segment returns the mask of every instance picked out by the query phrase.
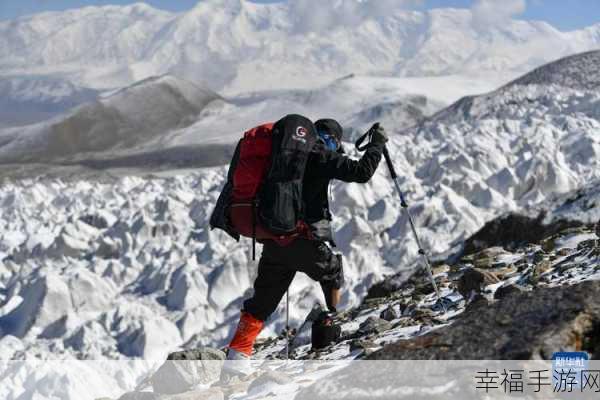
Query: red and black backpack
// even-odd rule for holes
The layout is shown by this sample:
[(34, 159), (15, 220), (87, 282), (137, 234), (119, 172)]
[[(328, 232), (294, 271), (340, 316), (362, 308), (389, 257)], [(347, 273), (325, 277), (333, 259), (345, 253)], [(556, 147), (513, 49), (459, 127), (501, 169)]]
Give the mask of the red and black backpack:
[(281, 245), (287, 245), (300, 236), (310, 236), (310, 232), (303, 218), (303, 204), (302, 197), (304, 173), (310, 152), (317, 141), (316, 129), (310, 120), (300, 115), (289, 115), (276, 122), (264, 124), (247, 131), (239, 142), (229, 168), (228, 179), (222, 191), (210, 221), (212, 228), (221, 228), (238, 240), (240, 235), (260, 241), (268, 239), (274, 240)]

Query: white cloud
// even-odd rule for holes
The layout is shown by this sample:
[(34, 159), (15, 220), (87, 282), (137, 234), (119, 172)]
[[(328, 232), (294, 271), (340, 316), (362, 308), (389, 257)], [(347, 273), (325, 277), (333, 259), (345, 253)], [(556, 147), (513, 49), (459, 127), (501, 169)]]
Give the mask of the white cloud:
[(292, 13), (295, 17), (295, 24), (294, 28), (296, 33), (317, 32), (322, 32), (337, 26), (346, 26), (357, 25), (369, 18), (374, 18), (387, 15), (397, 10), (405, 9), (422, 3), (422, 0), (333, 0), (329, 1), (317, 0), (288, 0), (288, 5)]
[(525, 12), (527, 5), (525, 0), (476, 0), (472, 7), (473, 21), (476, 27), (484, 28), (489, 27), (500, 26), (511, 18)]

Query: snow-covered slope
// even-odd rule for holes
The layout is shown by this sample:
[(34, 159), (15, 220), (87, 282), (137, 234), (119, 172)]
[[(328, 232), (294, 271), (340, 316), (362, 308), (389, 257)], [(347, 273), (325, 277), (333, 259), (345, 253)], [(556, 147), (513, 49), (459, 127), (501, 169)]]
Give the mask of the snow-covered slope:
[(69, 81), (58, 77), (44, 76), (16, 76), (0, 78), (0, 128), (19, 125), (26, 125), (42, 121), (53, 117), (83, 103), (91, 101), (97, 97), (98, 92), (94, 90), (76, 86)]
[(538, 68), (531, 72), (507, 85), (507, 86), (518, 85), (546, 85), (550, 84), (583, 91), (587, 90), (592, 91), (600, 89), (600, 71), (597, 67), (600, 63), (600, 51), (590, 51), (590, 52), (573, 56), (566, 57), (551, 64)]
[[(0, 74), (62, 72), (81, 85), (101, 88), (122, 86), (148, 77), (168, 73), (202, 84), (207, 83), (214, 91), (226, 88), (231, 92), (292, 88), (320, 85), (350, 73), (412, 76), (462, 74), (469, 76), (494, 73), (513, 77), (554, 58), (600, 47), (600, 26), (596, 25), (579, 31), (561, 32), (544, 22), (508, 20), (499, 25), (485, 26), (468, 9), (436, 9), (426, 12), (408, 11), (402, 8), (403, 2), (386, 2), (384, 8), (375, 0), (365, 1), (297, 2), (291, 1), (272, 4), (259, 4), (244, 0), (204, 0), (188, 11), (176, 15), (160, 11), (142, 3), (128, 6), (87, 7), (70, 11), (38, 14), (0, 23)], [(319, 8), (319, 19), (313, 12), (314, 6)]]
[[(494, 324), (538, 327), (539, 314), (531, 311), (538, 296), (555, 292), (541, 302), (547, 307), (564, 306), (566, 301), (573, 301), (579, 313), (583, 308), (581, 301), (572, 299), (576, 291), (585, 297), (594, 285), (580, 286), (582, 281), (600, 281), (600, 224), (594, 230), (593, 226), (562, 229), (552, 236), (543, 236), (539, 242), (529, 241), (510, 251), (497, 247), (488, 247), (477, 253), (468, 255), (449, 265), (444, 264), (434, 267), (435, 278), (441, 288), (448, 311), (444, 312), (436, 302), (436, 296), (425, 273), (413, 275), (407, 282), (398, 276), (391, 277), (358, 306), (337, 314), (335, 318), (342, 328), (341, 337), (329, 347), (315, 351), (310, 348), (310, 322), (299, 332), (291, 347), (292, 362), (282, 362), (286, 342), (284, 335), (272, 336), (259, 341), (252, 366), (260, 371), (279, 371), (269, 379), (264, 375), (257, 379), (264, 386), (260, 392), (288, 399), (316, 380), (315, 371), (319, 371), (320, 382), (329, 382), (339, 369), (346, 367), (354, 371), (360, 363), (350, 364), (344, 361), (367, 359), (411, 358), (404, 353), (391, 353), (390, 343), (408, 345), (404, 350), (429, 352), (423, 359), (462, 359), (466, 355), (458, 343), (472, 342), (472, 338), (463, 334), (460, 327), (471, 316), (470, 323), (485, 327), (487, 336), (497, 336), (500, 329)], [(217, 382), (221, 362), (203, 360), (198, 368), (191, 369), (188, 361), (180, 361), (169, 375), (156, 373), (165, 362), (159, 359), (121, 362), (80, 360), (41, 361), (30, 358), (25, 362), (4, 362), (0, 367), (3, 378), (0, 394), (10, 400), (40, 396), (68, 399), (126, 398), (119, 395), (136, 390), (127, 397), (152, 397), (152, 392), (166, 399), (179, 399), (173, 392), (191, 390), (184, 395), (200, 399), (211, 391), (223, 391), (225, 398), (256, 399), (258, 389), (251, 376), (245, 385), (238, 380)], [(542, 318), (545, 335), (535, 330), (535, 342), (519, 341), (508, 344), (483, 341), (475, 347), (486, 354), (501, 354), (500, 358), (512, 355), (519, 349), (535, 357), (549, 357), (552, 353), (540, 352), (540, 345), (549, 345), (552, 352), (559, 346), (589, 351), (585, 341), (573, 343), (571, 335), (563, 335), (552, 320)], [(105, 326), (117, 327), (122, 332), (121, 322), (132, 323), (123, 312), (106, 314), (95, 332), (81, 329), (76, 336), (63, 342), (70, 347), (92, 342), (99, 347), (107, 340), (101, 335)], [(597, 187), (595, 182), (578, 192), (568, 206), (572, 211), (585, 212), (592, 203), (600, 205)], [(4, 353), (23, 357), (21, 341), (11, 336), (6, 336), (1, 342)], [(589, 324), (582, 325), (576, 315), (570, 315), (569, 328), (587, 338), (594, 333)], [(453, 336), (452, 346), (431, 346), (429, 340), (441, 329)], [(497, 313), (498, 305), (507, 303), (512, 296), (521, 296), (516, 306), (521, 314), (512, 320), (514, 310)], [(557, 215), (564, 206), (561, 199), (546, 203), (548, 215)], [(496, 306), (495, 322), (479, 318), (480, 314)], [(44, 289), (48, 283), (60, 288), (61, 281), (45, 278), (36, 289)], [(151, 336), (138, 332), (133, 345), (138, 345)], [(204, 350), (187, 351), (185, 360), (194, 359)], [(78, 272), (70, 275), (69, 285), (77, 288)], [(136, 309), (125, 307), (121, 311), (137, 316)], [(54, 350), (62, 351), (61, 342), (54, 341)], [(169, 380), (170, 386), (157, 384), (163, 381), (159, 376)], [(81, 292), (74, 289), (74, 299), (81, 299)], [(143, 327), (151, 329), (153, 321)], [(168, 326), (157, 327), (168, 331)], [(568, 291), (569, 299), (562, 297)], [(153, 316), (145, 315), (147, 321)], [(101, 286), (96, 290), (107, 290)]]
[(423, 211), (432, 227), (427, 228), (436, 242), (447, 243), (469, 235), (472, 224), (481, 226), (489, 214), (502, 210), (517, 210), (525, 206), (537, 203), (558, 193), (566, 193), (588, 183), (599, 176), (600, 138), (597, 133), (600, 128), (600, 93), (596, 90), (584, 90), (564, 86), (564, 82), (571, 82), (570, 74), (587, 74), (590, 78), (589, 85), (596, 88), (598, 76), (595, 64), (587, 62), (594, 55), (582, 54), (539, 68), (534, 75), (553, 77), (550, 72), (557, 73), (557, 65), (569, 66), (559, 71), (561, 79), (556, 85), (551, 78), (533, 85), (524, 85), (517, 82), (485, 95), (464, 98), (403, 135), (393, 138), (398, 150), (392, 153), (402, 168), (406, 186), (415, 188), (415, 195), (422, 196), (427, 205)]
[(171, 130), (183, 128), (192, 124), (204, 108), (212, 102), (221, 99), (216, 93), (171, 76), (163, 76), (142, 81), (108, 96), (80, 106), (65, 117), (60, 117), (49, 123), (42, 123), (25, 128), (12, 128), (2, 131), (0, 138), (0, 160), (4, 163), (35, 162), (54, 162), (89, 158), (110, 151), (111, 156), (127, 150), (135, 149), (137, 151), (158, 140)]
[[(359, 128), (379, 121), (397, 129), (410, 127), (442, 108), (445, 103), (409, 93), (406, 89), (417, 89), (418, 80), (347, 76), (315, 89), (284, 90), (252, 93), (224, 99), (191, 83), (169, 76), (145, 80), (92, 103), (82, 106), (63, 117), (57, 117), (51, 122), (13, 129), (0, 130), (0, 163), (55, 164), (71, 163), (105, 169), (120, 167), (160, 170), (178, 168), (222, 165), (227, 163), (241, 134), (250, 127), (269, 121), (274, 121), (289, 113), (299, 113), (314, 119), (332, 117), (339, 119), (346, 128), (348, 138), (353, 138)], [(443, 78), (438, 80), (458, 87), (460, 81), (453, 78)], [(40, 176), (39, 168), (29, 171), (29, 176)], [(422, 92), (436, 94), (432, 88), (421, 88)], [(45, 166), (45, 173), (50, 173), (57, 166)], [(62, 164), (59, 168), (63, 176), (65, 168)], [(17, 174), (27, 174), (18, 168)]]
[[(17, 181), (0, 187), (0, 297), (1, 349), (7, 349), (5, 356), (78, 357), (158, 357), (179, 346), (223, 343), (234, 325), (242, 297), (247, 295), (256, 266), (249, 261), (249, 240), (236, 243), (220, 232), (209, 232), (206, 221), (223, 183), (225, 167), (217, 167), (178, 176), (153, 179), (126, 177), (113, 182), (44, 180)], [(512, 84), (485, 95), (464, 99), (407, 131), (388, 126), (392, 138), (389, 145), (425, 246), (438, 257), (461, 248), (462, 241), (495, 217), (507, 211), (525, 209), (597, 181), (599, 168), (600, 93), (596, 90), (581, 90), (545, 80), (532, 85)], [(368, 185), (334, 184), (334, 227), (339, 249), (344, 255), (347, 283), (343, 304), (359, 304), (368, 288), (387, 274), (408, 273), (417, 265), (417, 249), (383, 164)], [(291, 286), (292, 318), (295, 322), (304, 317), (320, 296), (315, 283), (300, 275)], [(552, 63), (535, 74), (552, 77), (544, 69), (560, 75), (565, 83), (571, 81), (566, 75), (597, 73), (587, 54), (572, 57), (562, 72)], [(565, 216), (589, 222), (598, 215), (578, 208), (596, 208), (597, 199), (554, 202)], [(277, 313), (265, 333), (271, 334), (283, 327), (282, 313)], [(596, 197), (598, 191), (591, 187), (582, 192)]]

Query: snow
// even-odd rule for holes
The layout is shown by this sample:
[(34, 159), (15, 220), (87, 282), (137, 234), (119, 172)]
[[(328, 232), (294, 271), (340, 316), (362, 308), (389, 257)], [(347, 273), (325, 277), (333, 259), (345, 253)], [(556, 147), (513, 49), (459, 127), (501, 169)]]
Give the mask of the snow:
[[(410, 305), (403, 314), (392, 321), (392, 327), (378, 334), (363, 334), (362, 338), (372, 339), (376, 350), (389, 343), (421, 336), (448, 325), (465, 310), (465, 301), (447, 278), (447, 272), (438, 272), (435, 277), (440, 281), (442, 295), (451, 307), (446, 314), (434, 306), (437, 297), (432, 292), (415, 301), (410, 286), (370, 305), (366, 303), (346, 314), (339, 314), (345, 339), (317, 353), (310, 352), (310, 344), (302, 344), (293, 350), (295, 361), (272, 360), (279, 357), (286, 343), (282, 337), (260, 344), (252, 366), (263, 371), (272, 370), (287, 376), (288, 382), (266, 381), (262, 384), (239, 390), (230, 398), (253, 399), (267, 396), (277, 398), (290, 398), (308, 385), (349, 367), (353, 368), (360, 364), (350, 362), (364, 355), (361, 350), (350, 351), (350, 343), (362, 323), (368, 318), (378, 317), (382, 310), (390, 306), (398, 308), (401, 303)], [(20, 395), (53, 397), (64, 399), (93, 399), (108, 396), (115, 398), (136, 388), (148, 390), (148, 378), (162, 363), (161, 358), (153, 358), (142, 352), (146, 360), (116, 361), (69, 361), (69, 353), (57, 355), (68, 359), (60, 361), (45, 361), (33, 360), (4, 362), (0, 366), (4, 384), (0, 389), (0, 395), (8, 399), (16, 399)], [(556, 239), (555, 246), (545, 254), (550, 261), (549, 270), (540, 275), (537, 286), (552, 287), (562, 285), (572, 285), (583, 281), (600, 279), (600, 265), (595, 244), (580, 246), (583, 241), (596, 237), (588, 227), (564, 230)], [(118, 341), (119, 346), (141, 352), (146, 339), (155, 349), (173, 344), (177, 338), (167, 336), (171, 331), (167, 322), (149, 314), (140, 305), (131, 305), (117, 310), (109, 319), (111, 328), (116, 331), (125, 331)], [(527, 265), (524, 269), (504, 276), (503, 281), (486, 287), (483, 293), (491, 301), (497, 288), (510, 283), (530, 288), (532, 274), (531, 261), (540, 251), (540, 245), (528, 244), (509, 252), (497, 247), (488, 249), (485, 257), (492, 255), (495, 261), (517, 265)], [(79, 350), (97, 348), (97, 342), (107, 342), (101, 327), (105, 318), (97, 322), (87, 323), (65, 342), (65, 347)], [(24, 350), (33, 355), (40, 347), (25, 349), (24, 342), (13, 336), (7, 335), (0, 339), (0, 355), (19, 354)], [(470, 260), (465, 259), (452, 267), (459, 270), (473, 266)], [(419, 319), (414, 312), (429, 312), (433, 319)], [(570, 255), (559, 257), (566, 249)], [(314, 361), (309, 360), (309, 353), (316, 357)], [(168, 325), (151, 326), (162, 322)], [(162, 334), (152, 337), (154, 331)]]
[[(121, 87), (152, 76), (168, 73), (231, 95), (249, 91), (316, 87), (348, 74), (422, 77), (461, 74), (467, 77), (504, 75), (507, 80), (555, 58), (597, 48), (599, 43), (598, 25), (571, 32), (562, 32), (543, 22), (505, 19), (501, 26), (482, 25), (468, 9), (436, 9), (422, 12), (406, 10), (403, 2), (386, 2), (384, 6), (375, 6), (373, 1), (319, 2), (257, 4), (244, 0), (226, 2), (203, 1), (183, 13), (170, 13), (144, 5), (88, 7), (60, 12), (42, 13), (0, 23), (0, 74), (62, 75), (80, 86), (101, 89)], [(311, 7), (319, 7), (319, 19), (312, 11)]]
[(589, 240), (594, 240), (598, 237), (594, 234), (574, 234), (563, 238), (556, 243), (557, 248), (567, 248), (572, 249), (577, 247), (579, 243)]

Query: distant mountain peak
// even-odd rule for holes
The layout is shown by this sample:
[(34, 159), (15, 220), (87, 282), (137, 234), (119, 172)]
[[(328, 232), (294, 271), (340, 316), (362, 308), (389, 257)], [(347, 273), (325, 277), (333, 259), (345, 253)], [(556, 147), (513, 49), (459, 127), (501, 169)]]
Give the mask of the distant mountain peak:
[(554, 58), (600, 47), (600, 35), (592, 28), (571, 32), (560, 32), (544, 22), (508, 20), (503, 26), (483, 30), (474, 24), (472, 13), (467, 9), (436, 9), (425, 12), (404, 10), (400, 6), (389, 9), (379, 8), (377, 1), (327, 2), (320, 4), (323, 18), (314, 18), (314, 11), (298, 2), (258, 4), (243, 0), (204, 0), (188, 11), (171, 13), (153, 8), (143, 3), (124, 6), (87, 7), (82, 9), (42, 14), (0, 23), (0, 74), (56, 73), (68, 77), (81, 86), (96, 88), (120, 87), (151, 76), (169, 73), (197, 82), (209, 82), (212, 89), (232, 93), (278, 88), (284, 89), (317, 87), (348, 73), (361, 75), (426, 76), (461, 74), (507, 74), (507, 80)]
[(566, 57), (544, 65), (521, 77), (505, 86), (508, 87), (515, 85), (556, 85), (566, 87), (577, 90), (594, 90), (600, 88), (600, 50), (595, 50)]

